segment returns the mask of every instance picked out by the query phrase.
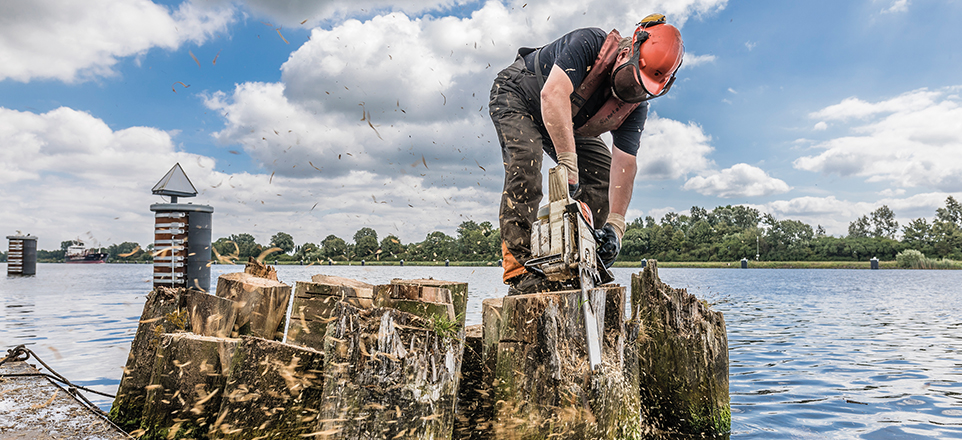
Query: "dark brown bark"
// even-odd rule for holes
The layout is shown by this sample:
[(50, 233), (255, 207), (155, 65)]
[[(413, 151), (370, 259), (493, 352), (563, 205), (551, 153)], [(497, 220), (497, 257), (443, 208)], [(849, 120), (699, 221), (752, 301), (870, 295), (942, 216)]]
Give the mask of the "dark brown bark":
[(331, 316), (337, 302), (342, 300), (362, 308), (371, 308), (374, 286), (363, 282), (340, 277), (321, 275), (314, 275), (311, 282), (295, 282), (295, 291), (287, 333), (287, 342), (323, 351), (325, 331), (328, 325), (332, 320)]

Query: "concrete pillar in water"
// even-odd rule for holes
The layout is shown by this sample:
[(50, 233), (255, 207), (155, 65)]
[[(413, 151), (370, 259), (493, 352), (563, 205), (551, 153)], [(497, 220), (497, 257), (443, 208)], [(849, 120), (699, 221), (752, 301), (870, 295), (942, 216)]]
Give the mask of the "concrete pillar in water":
[(36, 275), (37, 246), (37, 236), (28, 236), (16, 235), (14, 236), (6, 236), (9, 241), (7, 264), (7, 271), (8, 275)]

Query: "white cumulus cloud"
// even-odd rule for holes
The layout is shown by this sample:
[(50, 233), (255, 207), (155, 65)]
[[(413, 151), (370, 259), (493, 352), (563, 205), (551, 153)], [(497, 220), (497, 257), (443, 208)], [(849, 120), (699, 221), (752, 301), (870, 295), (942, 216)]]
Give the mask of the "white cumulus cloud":
[(715, 149), (710, 145), (711, 137), (705, 133), (700, 126), (692, 122), (686, 123), (659, 117), (655, 114), (651, 113), (645, 127), (638, 155), (638, 178), (646, 180), (663, 180), (680, 178), (688, 174), (705, 170), (712, 166), (712, 162), (706, 157)]
[(683, 188), (687, 190), (693, 190), (703, 195), (715, 196), (724, 198), (743, 197), (753, 197), (764, 196), (788, 192), (791, 188), (788, 184), (781, 180), (770, 176), (761, 169), (741, 162), (727, 169), (711, 172), (691, 178), (685, 183)]
[(712, 55), (696, 55), (689, 52), (684, 53), (684, 60), (682, 65), (680, 69), (682, 70), (698, 66), (712, 63), (716, 60), (716, 56)]
[(850, 98), (812, 114), (813, 118), (843, 121), (857, 117), (862, 123), (851, 127), (849, 135), (814, 144), (813, 149), (822, 151), (818, 154), (800, 157), (794, 161), (794, 168), (821, 173), (863, 177), (869, 182), (884, 183), (905, 188), (919, 187), (951, 192), (962, 190), (962, 156), (957, 154), (962, 148), (962, 109), (957, 86), (933, 91), (922, 89), (903, 94), (893, 99), (872, 103)]
[(48, 0), (0, 2), (0, 61), (0, 80), (9, 79), (25, 82), (37, 79), (53, 79), (70, 82), (114, 74), (113, 67), (121, 58), (141, 54), (152, 48), (175, 49), (185, 42), (203, 43), (212, 33), (224, 30), (234, 20), (234, 9), (228, 5), (212, 8), (186, 1), (173, 11), (146, 0), (94, 0), (79, 2)]

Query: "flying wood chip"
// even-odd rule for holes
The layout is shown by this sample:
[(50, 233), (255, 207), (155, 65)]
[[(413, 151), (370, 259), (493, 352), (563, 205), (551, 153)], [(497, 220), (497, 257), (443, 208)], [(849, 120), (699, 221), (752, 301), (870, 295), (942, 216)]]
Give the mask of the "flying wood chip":
[(122, 254), (118, 254), (119, 257), (121, 257), (125, 258), (133, 255), (139, 251), (140, 249), (139, 245), (135, 247), (135, 249), (128, 253)]
[(257, 262), (262, 263), (263, 263), (264, 258), (265, 258), (269, 255), (276, 252), (282, 251), (282, 249), (278, 247), (272, 247), (260, 253), (256, 259)]
[(275, 29), (280, 37), (286, 44), (290, 44), (284, 37), (281, 33), (280, 30), (280, 28), (276, 28), (278, 29)]

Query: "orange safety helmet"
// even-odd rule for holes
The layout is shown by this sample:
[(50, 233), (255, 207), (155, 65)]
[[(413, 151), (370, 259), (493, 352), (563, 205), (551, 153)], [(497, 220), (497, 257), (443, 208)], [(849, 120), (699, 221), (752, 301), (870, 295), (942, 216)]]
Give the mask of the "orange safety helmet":
[(675, 78), (675, 73), (682, 63), (684, 47), (680, 32), (673, 26), (666, 23), (664, 14), (651, 14), (643, 19), (633, 34), (630, 47), (631, 53), (629, 60), (620, 66), (616, 67), (612, 74), (612, 88), (615, 95), (623, 101), (633, 103), (643, 101), (664, 95), (670, 88)]

